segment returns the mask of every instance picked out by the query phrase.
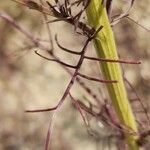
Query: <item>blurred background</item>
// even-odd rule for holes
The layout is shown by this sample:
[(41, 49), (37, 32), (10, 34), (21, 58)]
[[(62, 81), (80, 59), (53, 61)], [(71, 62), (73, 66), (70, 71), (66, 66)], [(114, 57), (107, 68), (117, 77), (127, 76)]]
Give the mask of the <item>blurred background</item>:
[[(33, 43), (24, 35), (0, 18), (0, 150), (39, 150), (43, 149), (51, 116), (51, 112), (36, 113), (30, 114), (25, 112), (26, 109), (37, 109), (53, 107), (55, 106), (61, 97), (70, 79), (70, 75), (58, 64), (46, 60), (36, 55), (34, 51), (37, 50), (42, 53), (39, 48), (35, 47)], [(136, 90), (141, 100), (147, 108), (149, 108), (150, 92), (150, 77), (149, 73), (150, 67), (150, 41), (149, 43), (150, 33), (128, 19), (122, 19), (122, 21), (113, 27), (120, 58), (127, 60), (142, 60), (142, 65), (122, 65), (125, 76), (130, 82)], [(115, 144), (105, 138), (111, 130), (104, 126), (102, 128), (94, 117), (89, 117), (92, 129), (99, 135), (99, 139), (89, 135), (80, 115), (71, 102), (70, 98), (67, 98), (61, 108), (54, 121), (54, 125), (51, 144), (50, 146), (52, 150), (79, 150), (84, 149), (89, 150), (116, 149)], [(42, 14), (38, 12), (25, 7), (12, 1), (0, 0), (0, 11), (5, 12), (14, 18), (16, 22), (32, 34), (45, 40), (49, 39), (48, 32)], [(58, 40), (63, 46), (76, 51), (80, 51), (85, 41), (85, 38), (74, 32), (74, 28), (68, 24), (63, 22), (50, 24), (55, 54), (65, 62), (75, 64), (78, 60), (76, 56), (71, 55), (60, 50), (56, 44), (53, 36), (58, 33)], [(146, 0), (144, 2), (140, 1), (136, 1), (135, 4), (130, 13), (130, 17), (137, 21), (145, 27), (150, 29), (150, 9), (147, 8), (150, 4), (150, 1)], [(89, 61), (85, 61), (81, 69), (85, 73), (91, 76), (99, 76), (99, 68), (96, 62)], [(94, 83), (90, 81), (84, 80), (85, 83), (96, 93), (99, 99), (108, 97), (104, 86), (98, 83)], [(84, 102), (88, 99), (94, 103), (92, 98), (77, 84), (75, 84), (71, 91), (74, 96)], [(128, 1), (123, 1), (115, 0), (113, 12), (114, 15), (126, 9)], [(137, 112), (136, 114), (143, 126), (148, 126), (148, 121), (143, 114)], [(95, 56), (95, 53), (92, 45), (89, 45), (88, 55)], [(129, 97), (136, 98), (131, 89), (127, 86)], [(141, 107), (136, 101), (133, 105), (135, 112)], [(51, 48), (48, 42), (43, 43)], [(49, 17), (50, 20), (55, 18)], [(109, 143), (111, 146), (107, 147)]]

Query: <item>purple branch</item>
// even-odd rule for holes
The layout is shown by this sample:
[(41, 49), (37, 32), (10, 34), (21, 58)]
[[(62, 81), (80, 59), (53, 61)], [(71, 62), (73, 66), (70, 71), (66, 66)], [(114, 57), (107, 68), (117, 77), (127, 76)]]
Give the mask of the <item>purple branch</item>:
[(109, 83), (107, 84), (113, 83), (117, 83), (119, 81), (113, 80), (101, 80), (96, 78), (90, 77), (86, 75), (79, 73), (78, 74), (79, 76), (88, 80), (94, 81), (102, 83)]
[(75, 66), (65, 63), (58, 59), (54, 59), (48, 58), (40, 54), (36, 51), (35, 52), (36, 54), (41, 57), (49, 61), (52, 61), (58, 63), (67, 67), (76, 69), (76, 66)]
[(138, 94), (135, 89), (132, 85), (127, 79), (127, 78), (124, 77), (125, 82), (127, 83), (137, 98), (137, 100), (138, 100), (140, 104), (143, 109), (143, 111), (144, 111), (146, 116), (149, 123), (150, 125), (150, 117), (149, 116), (146, 108), (142, 101), (138, 95)]
[(81, 107), (79, 102), (77, 101), (79, 100), (77, 100), (73, 97), (71, 93), (69, 93), (70, 98), (72, 99), (74, 104), (78, 110), (81, 115), (82, 118), (86, 126), (89, 126), (89, 124), (83, 111)]
[(111, 59), (107, 58), (109, 59), (105, 58), (97, 58), (93, 57), (85, 56), (86, 59), (97, 61), (102, 62), (107, 62), (114, 63), (118, 63), (131, 64), (141, 64), (141, 61), (131, 61), (119, 60), (121, 59), (117, 60)]

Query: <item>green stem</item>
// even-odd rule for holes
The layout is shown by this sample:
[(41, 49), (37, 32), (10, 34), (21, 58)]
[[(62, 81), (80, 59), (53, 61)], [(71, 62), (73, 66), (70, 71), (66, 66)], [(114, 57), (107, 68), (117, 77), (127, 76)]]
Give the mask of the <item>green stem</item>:
[[(131, 130), (132, 130), (133, 133), (137, 133), (137, 127), (135, 119), (128, 99), (127, 94), (122, 75), (120, 64), (102, 62), (100, 64), (102, 72), (104, 78), (108, 80), (116, 80), (119, 82), (107, 85), (108, 92), (112, 101), (113, 106), (120, 120), (121, 124)], [(91, 0), (91, 1), (86, 11), (88, 19), (89, 22), (92, 27), (97, 28), (102, 25), (103, 29), (98, 33), (96, 38), (94, 40), (94, 44), (98, 57), (103, 58), (118, 59), (118, 56), (116, 48), (114, 36), (110, 25), (106, 10), (103, 4), (102, 5), (102, 0)], [(130, 150), (139, 150), (140, 148), (137, 144), (137, 140), (138, 136), (134, 134), (129, 134), (129, 132), (125, 131), (124, 131), (127, 141)]]

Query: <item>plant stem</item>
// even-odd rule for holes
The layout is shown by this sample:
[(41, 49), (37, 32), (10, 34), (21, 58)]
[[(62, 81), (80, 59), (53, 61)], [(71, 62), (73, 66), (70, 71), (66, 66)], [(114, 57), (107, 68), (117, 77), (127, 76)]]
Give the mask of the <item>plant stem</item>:
[[(119, 62), (118, 64), (106, 62), (101, 62), (100, 65), (102, 71), (103, 77), (107, 80), (117, 80), (118, 82), (119, 83), (114, 83), (107, 85), (106, 84), (108, 91), (109, 95), (112, 101), (113, 106), (115, 110), (122, 125), (126, 127), (131, 130), (133, 134), (130, 133), (125, 130), (124, 132), (127, 142), (129, 149), (134, 150), (141, 150), (141, 149), (137, 144), (136, 140), (137, 141), (138, 137), (136, 133), (138, 132), (136, 123), (132, 110), (131, 106), (129, 102), (126, 90), (123, 79), (122, 74), (121, 68)], [(103, 26), (103, 29), (99, 32), (94, 40), (94, 44), (97, 54), (99, 58), (105, 58), (118, 59), (118, 56), (116, 48), (114, 36), (110, 25), (105, 6), (102, 4), (102, 0), (91, 0), (91, 1), (86, 11), (88, 19), (90, 25), (96, 29), (101, 25)]]

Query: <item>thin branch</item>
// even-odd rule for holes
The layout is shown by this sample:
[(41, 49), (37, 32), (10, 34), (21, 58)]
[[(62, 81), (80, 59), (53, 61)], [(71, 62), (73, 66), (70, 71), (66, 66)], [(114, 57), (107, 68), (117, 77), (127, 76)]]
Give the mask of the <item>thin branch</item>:
[(124, 13), (117, 15), (116, 15), (112, 17), (114, 19), (112, 19), (110, 24), (111, 24), (112, 27), (117, 24), (124, 18), (128, 16), (129, 16), (129, 14), (125, 12), (126, 13)]
[[(54, 20), (50, 20), (45, 23), (49, 23), (47, 24), (52, 23), (58, 22), (63, 20), (61, 19), (52, 19)], [(64, 20), (65, 22), (65, 19)]]
[(78, 74), (79, 76), (88, 80), (94, 81), (107, 84), (108, 82), (108, 84), (113, 83), (117, 83), (119, 81), (113, 80), (101, 80), (96, 78), (90, 77), (86, 75), (79, 73)]
[(74, 104), (78, 110), (81, 115), (82, 118), (84, 122), (87, 127), (89, 126), (89, 124), (83, 111), (81, 107), (79, 102), (77, 102), (79, 101), (75, 99), (69, 91), (69, 95), (71, 99), (72, 99)]
[(66, 52), (77, 55), (81, 55), (81, 52), (78, 52), (70, 50), (60, 45), (58, 41), (57, 35), (55, 35), (55, 39), (56, 43), (60, 49), (61, 49)]
[(85, 56), (86, 59), (97, 61), (101, 62), (105, 62), (116, 63), (131, 64), (141, 64), (141, 61), (133, 61), (119, 60), (121, 59), (117, 60), (111, 59), (107, 58), (109, 59), (103, 58), (97, 58), (93, 57)]
[(126, 16), (126, 18), (133, 22), (137, 25), (144, 29), (146, 31), (150, 32), (150, 29), (147, 28), (142, 25), (137, 21), (136, 21), (130, 17), (128, 16)]
[(45, 109), (39, 109), (29, 110), (25, 110), (26, 113), (33, 113), (42, 112), (46, 112), (53, 111), (57, 109), (57, 106), (54, 107)]
[(130, 82), (124, 77), (124, 79), (126, 82), (130, 87), (134, 93), (136, 95), (137, 99), (142, 107), (144, 112), (145, 112), (145, 114), (150, 125), (150, 117), (149, 116), (146, 108), (142, 101), (138, 95), (136, 91)]
[(93, 116), (98, 117), (98, 114), (89, 108), (83, 103), (80, 101), (78, 101), (79, 104), (82, 109), (89, 114)]
[(70, 68), (76, 69), (76, 66), (71, 65), (63, 62), (57, 59), (54, 59), (48, 58), (40, 54), (36, 51), (35, 52), (36, 54), (41, 57), (49, 61), (52, 61), (60, 64)]
[[(129, 13), (133, 6), (135, 0), (131, 0), (129, 6), (126, 11), (118, 15), (116, 15), (112, 17), (113, 19), (111, 21), (111, 26), (113, 26), (120, 22), (122, 19), (129, 16)], [(114, 17), (115, 17), (115, 18), (114, 19)]]

